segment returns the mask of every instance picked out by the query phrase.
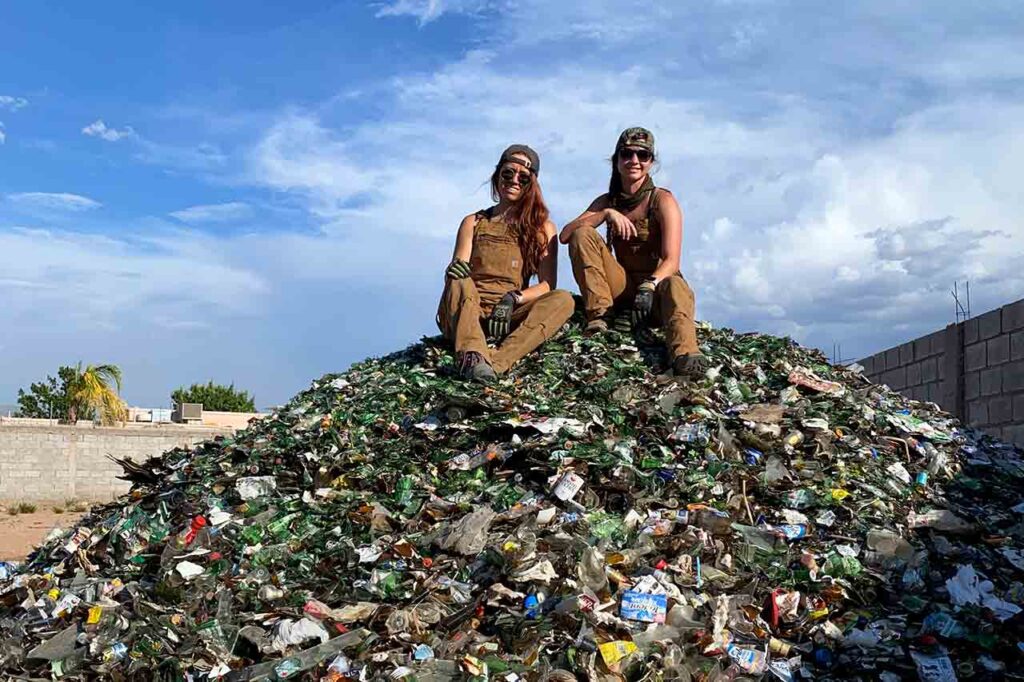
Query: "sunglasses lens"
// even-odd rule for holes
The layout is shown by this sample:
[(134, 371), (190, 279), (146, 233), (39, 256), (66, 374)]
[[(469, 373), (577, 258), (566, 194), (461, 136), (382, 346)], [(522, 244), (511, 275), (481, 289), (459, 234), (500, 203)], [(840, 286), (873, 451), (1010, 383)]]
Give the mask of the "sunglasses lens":
[(638, 150), (623, 148), (619, 150), (619, 158), (623, 161), (628, 161), (635, 155), (638, 160), (642, 163), (649, 162), (652, 158), (651, 152), (642, 149)]
[(527, 172), (517, 172), (511, 168), (506, 168), (501, 171), (500, 176), (504, 181), (509, 182), (518, 179), (519, 184), (524, 187), (529, 185), (532, 181), (532, 176)]

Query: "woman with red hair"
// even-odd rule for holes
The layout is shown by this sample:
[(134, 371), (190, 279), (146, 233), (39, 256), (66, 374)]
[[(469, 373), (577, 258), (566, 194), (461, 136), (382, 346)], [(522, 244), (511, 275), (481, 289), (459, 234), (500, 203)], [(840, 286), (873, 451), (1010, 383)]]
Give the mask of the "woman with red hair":
[[(459, 228), (452, 261), (446, 270), (446, 283), (437, 314), (437, 323), (445, 337), (454, 342), (460, 373), (464, 378), (486, 383), (506, 372), (520, 359), (555, 334), (572, 315), (574, 303), (569, 292), (557, 290), (557, 248), (556, 229), (549, 216), (538, 181), (539, 155), (527, 145), (512, 145), (504, 151), (491, 177), (491, 193), (496, 205), (465, 217)], [(487, 346), (488, 337), (498, 344), (493, 350)], [(538, 282), (527, 286), (535, 274)]]

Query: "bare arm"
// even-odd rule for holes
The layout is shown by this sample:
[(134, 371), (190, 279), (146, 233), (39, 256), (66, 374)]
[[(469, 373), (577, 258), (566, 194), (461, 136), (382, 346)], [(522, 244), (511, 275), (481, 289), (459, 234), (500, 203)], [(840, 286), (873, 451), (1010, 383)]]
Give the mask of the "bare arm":
[(674, 274), (680, 270), (681, 247), (683, 230), (683, 216), (681, 208), (673, 195), (666, 190), (659, 190), (657, 198), (657, 205), (655, 209), (658, 213), (662, 230), (661, 257), (658, 265), (653, 274), (658, 282)]
[(547, 247), (539, 263), (538, 283), (523, 290), (519, 304), (535, 299), (557, 287), (557, 273), (558, 241), (556, 237), (557, 231), (553, 222), (547, 221), (544, 228), (547, 241)]
[(608, 204), (608, 199), (606, 193), (595, 199), (586, 210), (579, 216), (564, 226), (559, 237), (559, 241), (564, 244), (568, 243), (571, 236), (575, 230), (581, 227), (587, 227), (596, 228), (607, 220)]
[(453, 259), (456, 259), (468, 262), (470, 260), (472, 253), (474, 228), (477, 222), (477, 217), (475, 213), (464, 218), (461, 223), (458, 232), (453, 254)]

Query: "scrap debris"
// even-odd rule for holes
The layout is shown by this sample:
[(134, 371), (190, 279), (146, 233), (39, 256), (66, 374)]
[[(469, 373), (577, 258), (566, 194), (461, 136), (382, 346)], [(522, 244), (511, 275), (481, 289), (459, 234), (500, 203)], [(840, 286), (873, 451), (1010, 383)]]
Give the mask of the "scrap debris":
[(933, 404), (908, 400), (786, 339), (701, 326), (698, 333), (712, 367), (702, 381), (680, 385), (666, 373), (657, 348), (614, 333), (592, 339), (567, 330), (491, 388), (454, 380), (452, 355), (435, 338), (317, 381), (273, 415), (236, 434), (151, 459), (126, 497), (92, 509), (77, 528), (54, 532), (22, 565), (0, 564), (0, 675), (17, 679), (112, 680), (665, 680), (802, 679), (921, 680), (998, 679), (1019, 674), (1024, 653), (1020, 611), (1024, 596), (1024, 452), (967, 429)]

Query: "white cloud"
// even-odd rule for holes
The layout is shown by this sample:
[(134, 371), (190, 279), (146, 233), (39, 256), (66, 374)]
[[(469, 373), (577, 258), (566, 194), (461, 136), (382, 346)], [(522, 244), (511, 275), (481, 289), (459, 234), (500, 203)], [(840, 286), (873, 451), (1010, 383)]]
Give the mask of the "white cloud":
[[(847, 122), (843, 106), (774, 90), (746, 103), (702, 79), (664, 67), (677, 48), (666, 48), (655, 64), (617, 69), (571, 61), (526, 74), (505, 67), (512, 50), (500, 45), (474, 52), (434, 73), (395, 79), (378, 98), (394, 98), (388, 118), (337, 129), (328, 123), (331, 109), (287, 111), (256, 148), (250, 169), (255, 180), (305, 199), (334, 236), (365, 230), (426, 235), (449, 241), (461, 216), (488, 203), (484, 183), (499, 152), (507, 143), (525, 141), (541, 151), (545, 193), (559, 222), (572, 217), (607, 183), (607, 158), (619, 129), (641, 122), (656, 131), (662, 165), (657, 181), (677, 192), (687, 216), (683, 269), (698, 290), (700, 313), (718, 323), (799, 335), (802, 341), (828, 346), (835, 337), (848, 349), (865, 353), (906, 335), (945, 325), (949, 306), (946, 290), (954, 278), (972, 278), (972, 295), (982, 287), (991, 307), (1013, 299), (1024, 289), (1021, 257), (1011, 244), (1024, 241), (1017, 219), (1024, 207), (1009, 179), (1021, 176), (1024, 100), (948, 94), (944, 101), (902, 101), (885, 115), (885, 129), (865, 134)], [(754, 58), (781, 30), (773, 21), (749, 22), (707, 27), (733, 42), (721, 60)], [(587, 6), (571, 33), (592, 36), (611, 6), (598, 2)], [(399, 3), (408, 15), (418, 8), (425, 21), (453, 8), (447, 3)], [(993, 74), (978, 67), (960, 71), (959, 82), (973, 87)], [(649, 42), (670, 46), (660, 38), (681, 28), (670, 21)], [(562, 10), (538, 7), (538, 22), (549, 23)], [(921, 75), (921, 62), (903, 63), (904, 73)], [(573, 286), (567, 274), (563, 252), (563, 286)], [(494, 31), (504, 33), (510, 24), (498, 23)], [(400, 241), (389, 252), (405, 252)], [(852, 59), (853, 47), (839, 58)]]
[[(702, 240), (690, 257), (696, 288), (703, 293), (703, 310), (778, 329), (758, 313), (760, 305), (780, 305), (785, 319), (805, 325), (804, 338), (823, 344), (831, 337), (849, 341), (863, 352), (884, 348), (872, 339), (909, 337), (949, 323), (951, 305), (947, 291), (955, 280), (970, 279), (977, 309), (988, 309), (1016, 299), (1024, 289), (1024, 253), (1014, 245), (1024, 243), (1024, 229), (1018, 219), (1024, 205), (1012, 179), (1024, 171), (1020, 148), (1024, 135), (1024, 103), (968, 101), (923, 110), (905, 118), (890, 135), (847, 146), (843, 151), (791, 169), (780, 178), (749, 174), (745, 193), (714, 192), (691, 194), (691, 201), (710, 202), (728, 212), (724, 217), (740, 227), (728, 241)], [(791, 191), (801, 199), (780, 221), (758, 219), (765, 212), (764, 195), (784, 196)]]
[(323, 126), (314, 114), (287, 113), (267, 131), (250, 156), (249, 180), (278, 190), (300, 194), (310, 199), (310, 211), (324, 219), (332, 219), (344, 212), (354, 198), (379, 186), (383, 180), (372, 166), (350, 158), (349, 145), (339, 134)]
[(135, 135), (138, 141), (138, 152), (134, 155), (136, 159), (145, 163), (172, 168), (178, 171), (206, 173), (213, 171), (222, 171), (227, 161), (227, 156), (217, 145), (205, 142), (196, 144), (177, 145), (154, 142)]
[(0, 229), (0, 269), (5, 273), (0, 288), (33, 289), (32, 297), (4, 297), (12, 300), (0, 317), (9, 321), (33, 307), (39, 311), (38, 320), (44, 321), (63, 310), (70, 326), (117, 328), (129, 321), (178, 319), (181, 315), (190, 319), (202, 309), (242, 312), (253, 307), (253, 298), (266, 290), (266, 284), (253, 273), (229, 263), (223, 242), (191, 233), (166, 234), (139, 239), (124, 239), (62, 231), (19, 228)]
[(233, 222), (249, 218), (253, 212), (252, 208), (249, 204), (242, 202), (229, 202), (220, 204), (199, 205), (193, 206), (170, 213), (171, 216), (183, 222), (190, 223), (210, 223)]
[(0, 144), (4, 144), (6, 141), (6, 135), (4, 130), (4, 126), (2, 121), (0, 121)]
[(102, 207), (101, 203), (84, 196), (68, 193), (26, 192), (24, 193), (14, 193), (6, 195), (7, 200), (18, 206), (31, 209), (40, 209), (50, 211), (63, 211), (76, 212), (90, 210)]
[(10, 111), (16, 111), (29, 105), (28, 99), (7, 95), (0, 95), (0, 109), (6, 109)]
[(378, 16), (411, 16), (416, 17), (421, 25), (437, 19), (445, 13), (464, 13), (473, 14), (481, 12), (499, 5), (495, 0), (392, 0), (381, 8), (378, 12)]
[(101, 118), (82, 128), (82, 135), (97, 137), (110, 142), (116, 142), (123, 139), (135, 137), (137, 135), (129, 125), (120, 130), (113, 128), (107, 126)]

